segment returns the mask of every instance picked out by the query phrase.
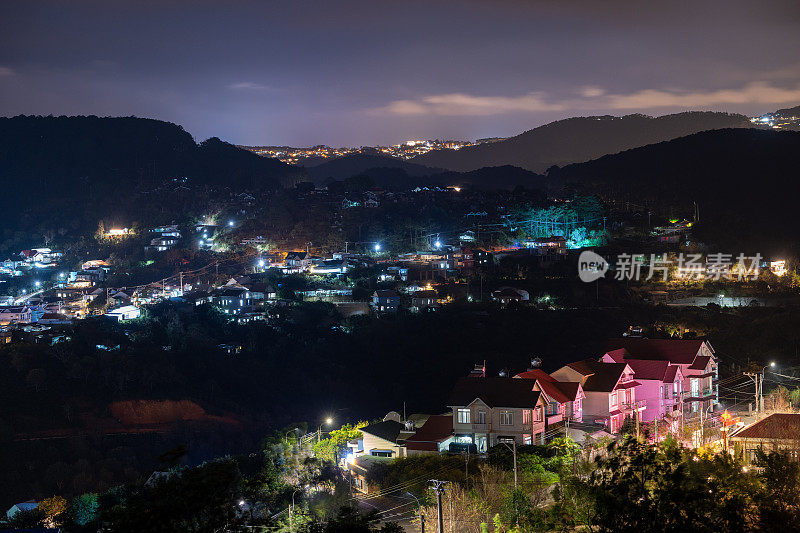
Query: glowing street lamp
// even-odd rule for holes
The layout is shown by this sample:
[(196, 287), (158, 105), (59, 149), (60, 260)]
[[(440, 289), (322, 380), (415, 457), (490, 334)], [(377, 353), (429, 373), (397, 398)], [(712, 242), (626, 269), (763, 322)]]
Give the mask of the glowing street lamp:
[[(325, 425), (330, 426), (333, 424), (333, 420), (331, 417), (327, 417), (324, 421)], [(318, 442), (321, 441), (321, 430), (322, 426), (321, 424), (318, 428)]]
[(262, 268), (265, 266), (265, 261), (263, 259), (259, 259), (258, 264), (259, 267)]
[(228, 222), (228, 226), (231, 227), (235, 226), (234, 225), (234, 221), (233, 220), (229, 220)]
[(380, 243), (376, 243), (374, 246), (374, 250), (375, 252), (379, 252), (381, 250), (381, 246)]
[(35, 281), (34, 285), (38, 288), (41, 284), (40, 281)]
[(441, 248), (442, 244), (440, 240), (436, 240), (434, 244), (435, 248), (439, 249)]

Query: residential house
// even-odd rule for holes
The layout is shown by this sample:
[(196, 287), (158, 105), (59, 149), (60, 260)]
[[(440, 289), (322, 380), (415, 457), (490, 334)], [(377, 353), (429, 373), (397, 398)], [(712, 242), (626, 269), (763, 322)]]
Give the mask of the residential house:
[(530, 248), (540, 254), (547, 255), (556, 255), (561, 256), (566, 255), (566, 241), (564, 237), (560, 236), (552, 236), (550, 237), (533, 239), (524, 243), (526, 248)]
[(635, 380), (641, 384), (636, 389), (637, 398), (646, 402), (646, 406), (640, 421), (649, 422), (669, 416), (674, 416), (680, 411), (682, 394), (683, 376), (680, 366), (671, 364), (667, 361), (661, 360), (652, 360), (632, 359), (625, 349), (620, 349), (605, 353), (601, 361), (611, 363), (627, 363), (634, 372)]
[(407, 456), (431, 454), (437, 454), (449, 451), (449, 445), (453, 440), (454, 436), (453, 431), (453, 417), (451, 414), (429, 416), (417, 431), (405, 441), (406, 452)]
[(113, 309), (111, 309), (105, 313), (105, 316), (112, 318), (120, 322), (127, 320), (131, 320), (137, 318), (141, 315), (140, 309), (132, 305), (126, 305)]
[(309, 271), (313, 274), (319, 274), (323, 275), (330, 274), (342, 274), (347, 272), (349, 266), (347, 260), (324, 260), (318, 264), (311, 266)]
[(32, 511), (38, 507), (38, 503), (34, 500), (29, 500), (29, 501), (18, 503), (11, 506), (7, 511), (6, 515), (8, 520), (13, 519), (16, 514), (23, 511)]
[(6, 325), (14, 323), (29, 323), (33, 321), (33, 317), (31, 308), (24, 306), (12, 306), (0, 307), (0, 325)]
[(368, 425), (359, 429), (362, 434), (362, 438), (357, 440), (357, 449), (351, 451), (354, 457), (365, 455), (390, 458), (405, 457), (404, 441), (414, 433), (413, 426), (407, 429), (406, 424), (392, 420), (385, 420)]
[(618, 433), (626, 417), (640, 416), (645, 407), (645, 402), (636, 398), (636, 387), (641, 384), (634, 379), (634, 373), (630, 366), (625, 363), (608, 363), (590, 359), (571, 363), (551, 373), (553, 377), (560, 381), (577, 381), (581, 383), (585, 396), (582, 404), (584, 421), (605, 425), (611, 434)]
[(38, 322), (41, 324), (50, 325), (66, 325), (71, 324), (72, 320), (64, 314), (56, 313), (44, 313), (40, 318)]
[(625, 348), (627, 352), (626, 359), (661, 360), (680, 367), (683, 378), (682, 387), (684, 413), (694, 413), (708, 408), (718, 403), (718, 369), (715, 353), (709, 341), (697, 339), (653, 339), (628, 337), (606, 341), (606, 352)]
[(219, 307), (224, 313), (234, 315), (240, 314), (248, 310), (253, 306), (254, 299), (248, 288), (233, 286), (229, 288), (223, 288), (211, 294), (208, 298), (209, 303)]
[(419, 312), (438, 307), (438, 293), (434, 290), (420, 290), (412, 293), (411, 298), (411, 312)]
[(547, 427), (558, 424), (567, 419), (571, 421), (582, 422), (583, 412), (582, 404), (585, 394), (579, 381), (559, 381), (540, 369), (530, 369), (513, 377), (535, 380), (534, 390), (539, 390), (543, 395), (546, 407), (545, 411)]
[(145, 246), (145, 250), (155, 250), (161, 252), (169, 250), (173, 248), (179, 241), (179, 237), (167, 236), (162, 236), (151, 239), (149, 246)]
[(377, 290), (373, 293), (372, 300), (372, 305), (374, 310), (379, 313), (394, 313), (398, 311), (400, 300), (398, 293), (394, 290), (388, 289), (390, 290)]
[(466, 377), (458, 380), (450, 396), (448, 406), (452, 408), (454, 441), (449, 448), (472, 447), (479, 453), (484, 453), (491, 447), (501, 442), (510, 442), (515, 441), (520, 444), (530, 444), (542, 440), (545, 428), (545, 405), (544, 398), (539, 390), (534, 390), (532, 381), (503, 377)]
[(775, 452), (785, 452), (795, 461), (800, 460), (800, 414), (791, 414), (777, 413), (769, 416), (744, 428), (731, 436), (729, 440), (733, 445), (738, 456), (748, 463), (752, 463), (759, 449), (766, 453)]
[(463, 247), (461, 251), (461, 256), (460, 267), (466, 270), (472, 270), (478, 267), (485, 267), (490, 265), (494, 262), (491, 253), (480, 249)]
[(509, 304), (512, 302), (521, 302), (529, 300), (529, 293), (526, 291), (521, 289), (509, 287), (501, 287), (501, 288), (491, 293), (491, 299), (498, 302), (504, 306)]
[(311, 257), (307, 252), (301, 251), (291, 251), (293, 252), (288, 252), (284, 260), (285, 267), (292, 270), (302, 270), (307, 268), (311, 263)]

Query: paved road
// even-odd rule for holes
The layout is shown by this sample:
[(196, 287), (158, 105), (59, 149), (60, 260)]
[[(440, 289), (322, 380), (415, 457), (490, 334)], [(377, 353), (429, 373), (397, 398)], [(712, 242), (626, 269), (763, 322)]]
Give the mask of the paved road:
[[(420, 527), (418, 519), (419, 508), (416, 501), (411, 496), (398, 495), (376, 496), (371, 494), (367, 495), (356, 493), (355, 498), (359, 508), (364, 511), (378, 511), (382, 521), (388, 521), (397, 522), (407, 533), (420, 533)], [(433, 531), (430, 524), (426, 521), (426, 531)]]

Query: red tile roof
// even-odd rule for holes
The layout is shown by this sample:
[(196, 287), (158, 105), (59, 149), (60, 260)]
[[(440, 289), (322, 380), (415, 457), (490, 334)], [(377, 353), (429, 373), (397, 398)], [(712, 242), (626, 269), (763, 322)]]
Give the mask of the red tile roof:
[(662, 381), (665, 383), (674, 383), (676, 379), (677, 372), (680, 366), (674, 365), (668, 366)]
[(534, 379), (541, 381), (557, 382), (557, 380), (542, 370), (540, 369), (532, 369), (520, 373), (515, 376), (515, 378)]
[(634, 372), (635, 379), (650, 380), (663, 380), (667, 369), (670, 366), (668, 361), (654, 360), (628, 359), (626, 361)]
[(630, 354), (629, 358), (657, 360), (665, 360), (675, 364), (692, 364), (699, 352), (704, 341), (699, 339), (658, 339), (636, 338), (609, 339), (606, 344), (607, 352), (624, 349)]
[(564, 403), (575, 400), (581, 385), (576, 382), (563, 382), (559, 381), (540, 369), (533, 369), (517, 374), (514, 378), (535, 379), (544, 393), (552, 399), (560, 403)]
[(427, 420), (416, 432), (413, 436), (406, 440), (405, 445), (408, 450), (429, 451), (438, 451), (438, 444), (446, 439), (453, 434), (453, 419), (452, 415), (432, 415)]
[(759, 439), (788, 439), (800, 441), (800, 414), (772, 414), (766, 418), (745, 428), (732, 437), (732, 439), (748, 438)]

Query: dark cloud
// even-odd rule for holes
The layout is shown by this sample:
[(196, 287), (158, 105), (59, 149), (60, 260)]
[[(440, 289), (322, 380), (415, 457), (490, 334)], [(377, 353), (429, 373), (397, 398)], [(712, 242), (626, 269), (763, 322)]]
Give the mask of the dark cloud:
[(200, 139), (215, 135), (234, 142), (307, 145), (392, 143), (414, 137), (472, 138), (515, 133), (558, 118), (579, 114), (645, 112), (658, 114), (691, 108), (759, 113), (797, 102), (800, 71), (796, 51), (800, 45), (800, 10), (795, 2), (716, 1), (712, 2), (476, 1), (381, 2), (329, 1), (150, 1), (80, 2), (7, 0), (0, 4), (0, 113), (140, 115), (178, 122)]

